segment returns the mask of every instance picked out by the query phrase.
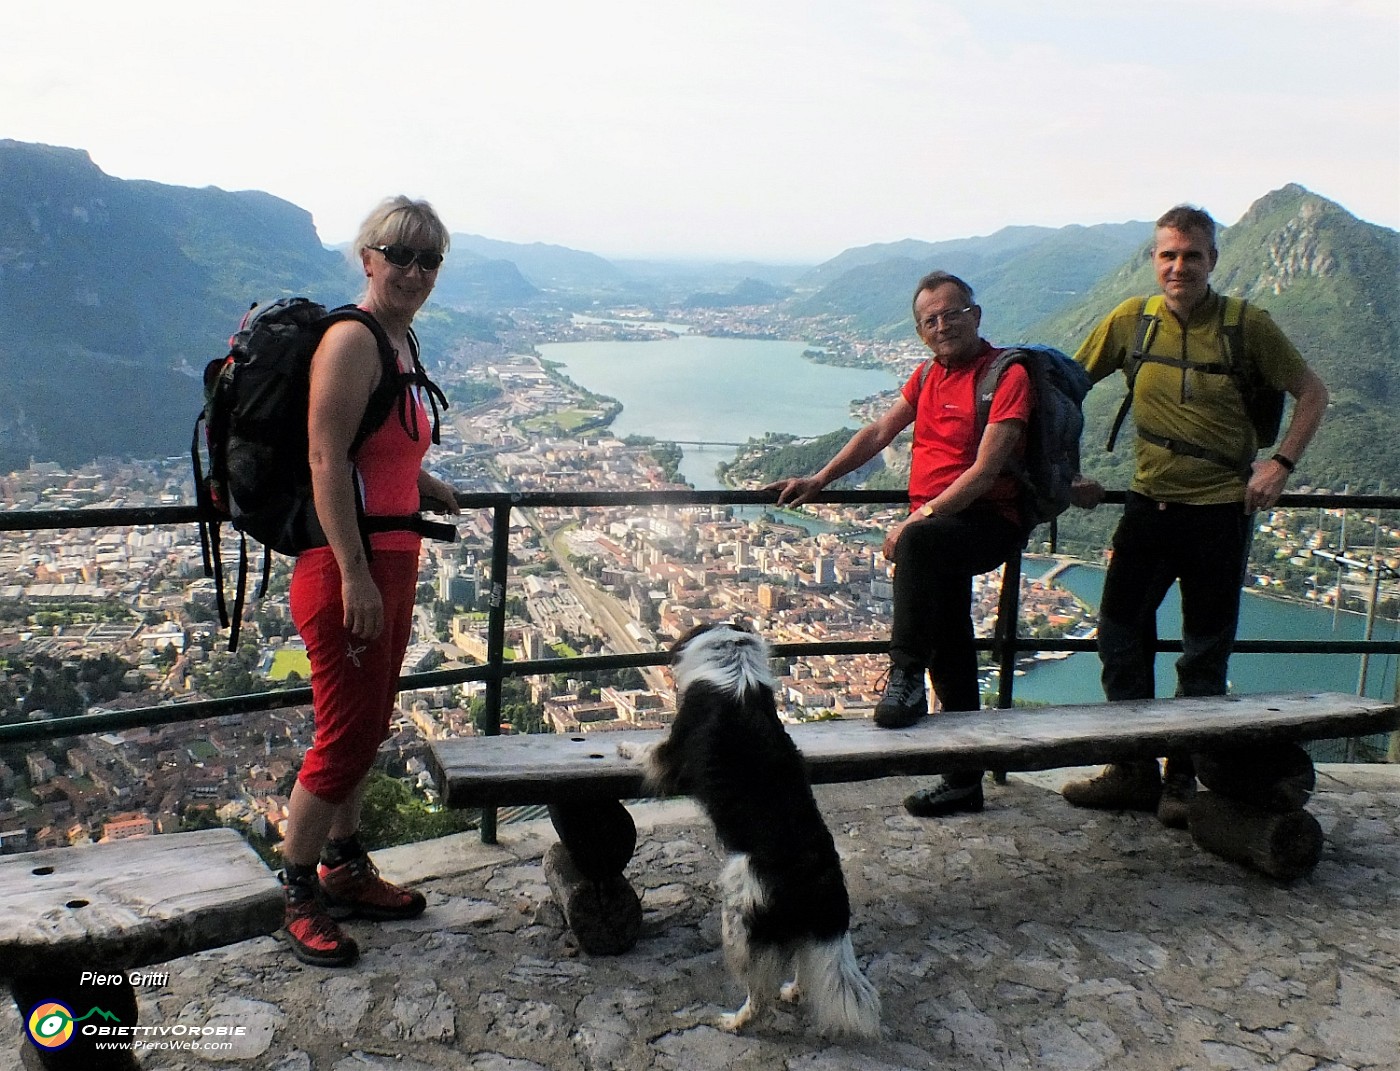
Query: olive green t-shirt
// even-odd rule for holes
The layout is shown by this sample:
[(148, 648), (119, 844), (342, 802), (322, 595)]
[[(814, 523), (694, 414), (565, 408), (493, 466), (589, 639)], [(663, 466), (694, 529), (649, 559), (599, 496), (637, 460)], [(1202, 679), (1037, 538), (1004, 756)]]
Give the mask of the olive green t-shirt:
[[(1241, 461), (1237, 472), (1219, 463), (1179, 453), (1136, 436), (1136, 466), (1131, 489), (1156, 500), (1204, 505), (1243, 501), (1246, 479), (1243, 472), (1259, 450), (1256, 435), (1233, 377), (1144, 361), (1138, 368), (1132, 411), (1138, 426), (1158, 436), (1183, 440)], [(1165, 307), (1147, 349), (1151, 354), (1200, 364), (1219, 363), (1226, 357), (1220, 329), (1223, 298), (1211, 290), (1184, 325)], [(1302, 357), (1266, 312), (1251, 303), (1245, 307), (1242, 329), (1245, 358), (1256, 364), (1264, 381), (1281, 390), (1299, 381), (1307, 368)], [(1139, 297), (1125, 301), (1099, 323), (1074, 356), (1096, 383), (1122, 368), (1136, 341), (1139, 318), (1147, 299)]]

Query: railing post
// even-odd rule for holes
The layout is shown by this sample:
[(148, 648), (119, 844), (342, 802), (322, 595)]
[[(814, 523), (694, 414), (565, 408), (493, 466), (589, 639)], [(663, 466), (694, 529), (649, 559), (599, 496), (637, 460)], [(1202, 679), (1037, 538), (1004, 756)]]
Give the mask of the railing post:
[[(1022, 558), (1020, 551), (1004, 564), (999, 595), (997, 619), (993, 639), (993, 652), (999, 663), (999, 675), (997, 709), (1009, 709), (1014, 704), (1014, 678), (1016, 654), (1018, 650), (1019, 616), (1019, 599)], [(993, 781), (998, 784), (1005, 784), (1007, 780), (1006, 770), (992, 770)]]
[[(485, 704), (487, 720), (485, 735), (499, 735), (502, 712), (502, 692), (505, 640), (506, 596), (506, 581), (509, 565), (509, 534), (511, 507), (510, 502), (502, 502), (493, 507), (492, 548), (487, 645), (487, 664), (491, 672), (485, 683)], [(495, 807), (483, 807), (480, 824), (480, 838), (483, 844), (497, 844), (497, 812)]]
[(999, 664), (998, 709), (1007, 709), (1014, 705), (1014, 677), (1016, 657), (1019, 649), (1019, 598), (1022, 570), (1022, 555), (1018, 552), (1004, 564), (999, 596), (997, 620), (994, 632), (994, 652)]

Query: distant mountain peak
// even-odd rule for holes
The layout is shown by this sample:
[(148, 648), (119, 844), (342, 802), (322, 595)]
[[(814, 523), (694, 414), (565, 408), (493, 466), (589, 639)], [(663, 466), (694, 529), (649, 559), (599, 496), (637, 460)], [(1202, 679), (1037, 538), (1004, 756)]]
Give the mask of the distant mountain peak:
[(1262, 219), (1283, 211), (1293, 212), (1306, 210), (1319, 211), (1324, 206), (1340, 210), (1338, 205), (1323, 198), (1297, 183), (1289, 183), (1264, 195), (1251, 204), (1235, 226), (1251, 225)]

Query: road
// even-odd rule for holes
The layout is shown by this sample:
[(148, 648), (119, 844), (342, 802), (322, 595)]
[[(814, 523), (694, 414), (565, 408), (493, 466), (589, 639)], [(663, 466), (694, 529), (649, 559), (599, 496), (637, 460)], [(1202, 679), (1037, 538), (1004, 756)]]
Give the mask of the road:
[[(633, 638), (626, 626), (635, 622), (624, 605), (580, 574), (569, 561), (567, 549), (559, 545), (561, 534), (547, 532), (533, 510), (521, 510), (536, 530), (580, 603), (602, 630), (614, 650), (620, 653), (644, 653), (650, 651)], [(657, 691), (669, 690), (669, 682), (664, 671), (659, 667), (642, 667), (640, 671), (648, 687)]]

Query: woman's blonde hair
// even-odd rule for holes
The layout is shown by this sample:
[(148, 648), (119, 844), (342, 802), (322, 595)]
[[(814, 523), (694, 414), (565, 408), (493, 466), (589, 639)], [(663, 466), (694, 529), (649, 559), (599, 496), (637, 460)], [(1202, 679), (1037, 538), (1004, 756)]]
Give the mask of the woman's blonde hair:
[(445, 225), (429, 202), (400, 195), (387, 198), (378, 205), (363, 222), (351, 249), (351, 256), (356, 260), (365, 249), (378, 246), (399, 244), (446, 253), (450, 245), (450, 235)]

